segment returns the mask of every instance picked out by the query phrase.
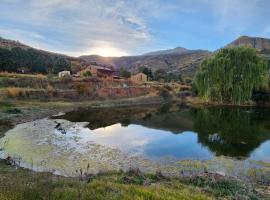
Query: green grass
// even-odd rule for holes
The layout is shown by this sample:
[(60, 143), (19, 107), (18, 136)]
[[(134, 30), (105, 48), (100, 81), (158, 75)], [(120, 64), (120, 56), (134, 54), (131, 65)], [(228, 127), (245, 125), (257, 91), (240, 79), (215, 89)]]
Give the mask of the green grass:
[(221, 177), (217, 179), (213, 179), (213, 177), (196, 177), (183, 179), (175, 178), (166, 178), (161, 173), (153, 174), (144, 174), (137, 170), (131, 170), (128, 172), (114, 172), (95, 175), (89, 175), (88, 178), (81, 179), (77, 178), (68, 178), (52, 175), (48, 173), (37, 173), (22, 169), (15, 169), (14, 167), (8, 166), (2, 161), (0, 161), (0, 200), (19, 200), (23, 199), (32, 200), (46, 199), (55, 200), (73, 200), (73, 199), (88, 200), (92, 199), (99, 200), (116, 200), (120, 199), (131, 200), (168, 200), (190, 200), (194, 199), (198, 200), (211, 199), (259, 199), (254, 191), (241, 182)]
[[(106, 199), (124, 199), (128, 200), (139, 199), (161, 199), (159, 200), (167, 199), (187, 199), (185, 200), (194, 199), (200, 200), (207, 199), (214, 199), (210, 194), (205, 194), (203, 191), (196, 187), (184, 184), (177, 180), (173, 180), (158, 178), (157, 175), (150, 175), (123, 173), (119, 172), (96, 175), (84, 180), (80, 180), (77, 178), (67, 178), (56, 176), (46, 173), (36, 173), (26, 170), (14, 168), (6, 165), (2, 162), (0, 165), (0, 199), (15, 200), (25, 199), (30, 200), (46, 199), (57, 200), (67, 200), (80, 199), (84, 200), (93, 199), (101, 200)], [(127, 175), (131, 181), (131, 179), (141, 179), (141, 181), (133, 181), (128, 183), (123, 181)]]

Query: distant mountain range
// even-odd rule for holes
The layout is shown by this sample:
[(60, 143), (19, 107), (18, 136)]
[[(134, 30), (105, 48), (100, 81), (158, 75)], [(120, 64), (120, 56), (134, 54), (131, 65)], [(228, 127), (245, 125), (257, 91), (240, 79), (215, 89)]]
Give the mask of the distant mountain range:
[(185, 48), (181, 47), (177, 47), (173, 49), (171, 49), (163, 50), (151, 52), (144, 54), (142, 55), (147, 56), (161, 55), (176, 54), (182, 54), (193, 51), (191, 50), (189, 50)]
[[(163, 69), (168, 72), (185, 75), (186, 76), (193, 76), (195, 73), (198, 67), (204, 59), (212, 55), (214, 53), (206, 50), (191, 50), (181, 47), (177, 47), (173, 49), (163, 50), (151, 52), (141, 55), (135, 56), (113, 57), (104, 57), (96, 55), (86, 55), (78, 57), (77, 58), (61, 54), (54, 53), (33, 48), (27, 45), (21, 43), (17, 41), (9, 40), (0, 37), (0, 71), (2, 69), (5, 63), (1, 65), (1, 52), (8, 51), (13, 55), (13, 49), (20, 49), (27, 53), (26, 54), (27, 56), (29, 52), (35, 53), (36, 57), (40, 57), (53, 60), (63, 59), (70, 63), (71, 62), (75, 62), (80, 63), (84, 65), (93, 64), (107, 66), (112, 67), (116, 69), (122, 68), (126, 68), (133, 72), (137, 71), (141, 67), (146, 67), (150, 68), (154, 71), (158, 69)], [(242, 36), (237, 39), (224, 47), (245, 46), (252, 47), (257, 49), (259, 53), (263, 54), (270, 57), (270, 39), (265, 38)], [(45, 63), (48, 65), (52, 65), (55, 63)], [(20, 62), (18, 61), (16, 65), (20, 66)], [(20, 58), (17, 60), (23, 60), (23, 58)], [(58, 69), (62, 69), (61, 65)], [(19, 57), (16, 54), (15, 58)], [(21, 65), (26, 64), (22, 62)]]
[(154, 71), (158, 69), (163, 69), (168, 72), (177, 73), (183, 73), (187, 75), (192, 75), (203, 59), (212, 54), (210, 51), (204, 50), (190, 50), (180, 47), (176, 47), (178, 48), (173, 49), (158, 51), (145, 54), (137, 56), (111, 57), (104, 57), (95, 55), (85, 56), (78, 57), (88, 63), (97, 63), (106, 65), (111, 66), (115, 68), (123, 68), (121, 67), (127, 68), (131, 71), (137, 71), (141, 67), (146, 67), (150, 68)]

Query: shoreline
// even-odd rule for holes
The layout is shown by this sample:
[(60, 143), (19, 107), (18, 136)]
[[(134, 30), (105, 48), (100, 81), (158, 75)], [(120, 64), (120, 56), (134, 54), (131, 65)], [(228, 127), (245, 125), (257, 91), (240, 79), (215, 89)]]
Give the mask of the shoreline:
[[(7, 103), (11, 104), (5, 108), (0, 108), (0, 120), (10, 120), (12, 126), (22, 123), (32, 121), (43, 118), (50, 117), (61, 112), (67, 112), (75, 110), (84, 107), (100, 108), (115, 107), (135, 106), (152, 105), (161, 105), (169, 102), (173, 102), (181, 104), (187, 106), (195, 107), (199, 104), (188, 104), (187, 102), (171, 100), (172, 101), (166, 101), (162, 98), (156, 97), (146, 97), (144, 96), (142, 97), (123, 99), (108, 100), (96, 101), (78, 102), (56, 101), (47, 102), (33, 101), (29, 102), (25, 101), (11, 101)], [(200, 180), (203, 176), (203, 179), (207, 179), (212, 177), (216, 177), (221, 180), (227, 180), (228, 182), (239, 181), (237, 178), (226, 175), (222, 175), (217, 173), (205, 172), (201, 173), (198, 173), (189, 178), (193, 180)], [(28, 172), (32, 176), (40, 176), (43, 174), (50, 174), (51, 177), (55, 178), (59, 176), (44, 172), (32, 172)], [(13, 109), (16, 108), (22, 111), (21, 113), (14, 114), (3, 112), (7, 109)], [(115, 174), (110, 172), (105, 172), (108, 174), (103, 176), (106, 177), (115, 176)], [(256, 187), (266, 187), (265, 184), (253, 183), (251, 184), (256, 184)], [(269, 189), (264, 188), (262, 193), (267, 193)], [(18, 171), (30, 171), (26, 169), (19, 168)], [(77, 178), (63, 178), (70, 180), (77, 180)], [(139, 176), (146, 176), (146, 174), (139, 172), (142, 174)], [(4, 161), (0, 159), (0, 164), (2, 161), (2, 166)], [(90, 175), (93, 176), (99, 177), (99, 175)], [(124, 172), (125, 177), (128, 172)], [(212, 178), (213, 181), (218, 181)], [(200, 104), (201, 107), (205, 105)], [(0, 172), (2, 167), (0, 165)], [(12, 166), (8, 167), (9, 168), (13, 168)], [(150, 175), (154, 177), (154, 174)], [(177, 177), (172, 177), (173, 179)], [(1, 138), (1, 131), (0, 136)], [(1, 198), (1, 191), (0, 196)]]

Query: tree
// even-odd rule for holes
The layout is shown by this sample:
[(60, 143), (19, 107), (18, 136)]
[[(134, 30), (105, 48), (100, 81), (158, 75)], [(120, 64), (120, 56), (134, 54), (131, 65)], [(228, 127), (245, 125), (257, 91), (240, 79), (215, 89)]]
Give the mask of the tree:
[(256, 50), (254, 49), (243, 47), (237, 47), (235, 48), (229, 48), (221, 49), (214, 57), (204, 60), (202, 64), (200, 69), (196, 75), (195, 80), (195, 85), (198, 91), (198, 94), (206, 100), (210, 99), (215, 101), (222, 102), (228, 102), (240, 104), (250, 100), (252, 96), (253, 91), (261, 89), (267, 87), (268, 78), (267, 71), (267, 64), (265, 59), (257, 55)]
[(82, 75), (85, 77), (89, 77), (93, 75), (92, 74), (91, 71), (87, 70), (85, 71), (84, 71)]
[(126, 69), (125, 68), (121, 68), (120, 71), (120, 76), (125, 78), (129, 78), (131, 76), (131, 72), (130, 72)]
[(162, 79), (164, 79), (165, 81), (166, 75), (166, 71), (162, 69), (159, 69), (155, 71), (154, 75), (154, 79), (158, 81)]
[(153, 74), (151, 68), (144, 67), (140, 67), (139, 70), (141, 72), (145, 74), (146, 76), (147, 74), (148, 79), (151, 80), (153, 79)]

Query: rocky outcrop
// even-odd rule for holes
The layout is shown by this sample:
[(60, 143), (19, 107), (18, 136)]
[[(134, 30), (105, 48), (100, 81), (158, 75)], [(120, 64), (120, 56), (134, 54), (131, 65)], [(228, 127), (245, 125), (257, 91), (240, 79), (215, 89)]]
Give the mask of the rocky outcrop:
[(270, 51), (270, 39), (265, 38), (255, 37), (242, 36), (240, 37), (228, 45), (229, 47), (242, 46), (251, 47), (257, 49), (259, 51), (263, 52)]

